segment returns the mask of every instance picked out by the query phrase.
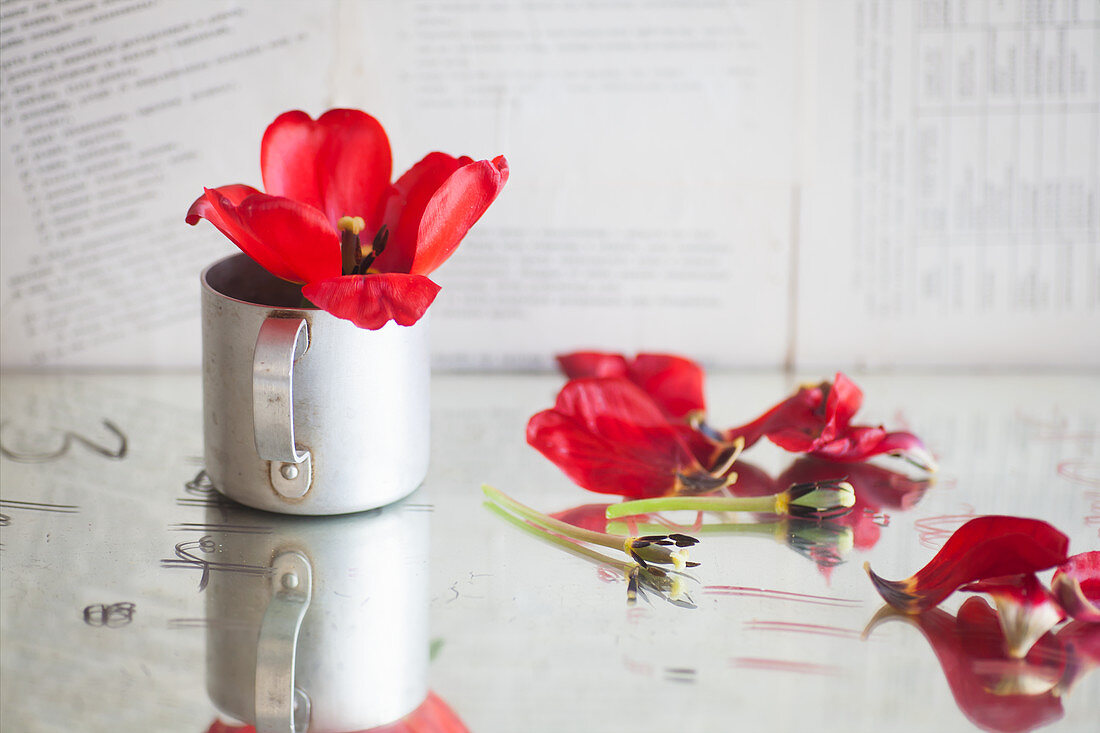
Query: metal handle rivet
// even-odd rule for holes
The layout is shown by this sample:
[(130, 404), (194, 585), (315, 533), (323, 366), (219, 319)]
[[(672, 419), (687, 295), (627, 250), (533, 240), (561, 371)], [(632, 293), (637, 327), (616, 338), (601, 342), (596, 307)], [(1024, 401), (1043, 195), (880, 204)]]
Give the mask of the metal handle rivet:
[(296, 479), (299, 473), (297, 465), (292, 464), (286, 464), (281, 467), (280, 472), (285, 479), (291, 481)]
[(282, 576), (281, 581), (283, 587), (289, 590), (296, 588), (298, 586), (299, 582), (298, 576), (292, 573), (287, 573)]

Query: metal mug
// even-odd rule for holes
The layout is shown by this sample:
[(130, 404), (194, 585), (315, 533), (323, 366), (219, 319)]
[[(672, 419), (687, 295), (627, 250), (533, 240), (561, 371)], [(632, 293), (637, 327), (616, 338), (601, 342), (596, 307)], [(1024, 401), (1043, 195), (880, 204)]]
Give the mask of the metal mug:
[(206, 681), (209, 698), (222, 713), (254, 725), (258, 733), (340, 733), (383, 726), (411, 713), (428, 697), (429, 546), (430, 508), (413, 498), (363, 514), (337, 517), (292, 517), (216, 505), (207, 509), (206, 534), (200, 542), (210, 578), (206, 587)]
[(272, 276), (245, 255), (237, 254), (213, 264), (201, 274), (205, 467), (216, 489), (241, 504), (279, 513), (314, 515), (349, 513), (383, 506), (409, 494), (425, 480), (429, 459), (429, 389), (430, 371), (427, 316), (408, 328), (392, 322), (375, 331), (367, 330), (318, 309), (301, 307), (300, 287)]

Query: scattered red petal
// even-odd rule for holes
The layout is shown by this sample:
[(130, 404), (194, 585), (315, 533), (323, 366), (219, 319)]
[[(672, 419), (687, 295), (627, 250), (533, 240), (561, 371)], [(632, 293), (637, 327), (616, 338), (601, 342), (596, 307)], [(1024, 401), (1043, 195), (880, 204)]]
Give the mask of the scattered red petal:
[(701, 366), (692, 360), (672, 354), (640, 353), (630, 362), (622, 354), (590, 351), (581, 351), (557, 356), (557, 360), (563, 372), (571, 379), (586, 377), (625, 377), (641, 388), (660, 406), (671, 421), (680, 421), (693, 413), (701, 413), (706, 410), (703, 390), (704, 372)]
[(1052, 580), (1052, 591), (1065, 611), (1076, 620), (1091, 623), (1100, 623), (1100, 551), (1089, 551), (1072, 556), (1056, 570)]
[(530, 419), (527, 429), (527, 442), (553, 462), (574, 481), (587, 490), (636, 498), (667, 495), (677, 488), (679, 474), (698, 474), (704, 471), (677, 431), (668, 424), (660, 408), (643, 392), (624, 378), (590, 378), (569, 381), (559, 394), (554, 408), (537, 413)]
[(890, 605), (906, 613), (916, 613), (936, 605), (961, 586), (967, 583), (988, 578), (1036, 572), (1065, 562), (1068, 538), (1046, 522), (1027, 518), (991, 515), (975, 518), (958, 529), (929, 563), (911, 577), (898, 581), (885, 580), (871, 571), (868, 563), (865, 567), (877, 591)]

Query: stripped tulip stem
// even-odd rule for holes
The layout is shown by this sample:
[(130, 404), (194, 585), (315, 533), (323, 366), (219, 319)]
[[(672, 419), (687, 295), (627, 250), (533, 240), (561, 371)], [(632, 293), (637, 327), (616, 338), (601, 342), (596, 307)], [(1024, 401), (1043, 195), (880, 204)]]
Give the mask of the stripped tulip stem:
[[(683, 579), (692, 577), (678, 570), (667, 570), (649, 563), (660, 562), (673, 562), (678, 568), (697, 565), (697, 563), (684, 563), (681, 555), (675, 560), (669, 559), (674, 555), (663, 545), (656, 542), (676, 537), (691, 540), (690, 545), (696, 540), (683, 536), (628, 538), (615, 548), (627, 554), (634, 562), (616, 559), (586, 546), (571, 534), (592, 536), (601, 534), (566, 525), (577, 532), (567, 534), (558, 530), (552, 530), (542, 524), (540, 520), (551, 520), (551, 524), (557, 521), (523, 505), (491, 487), (482, 486), (487, 498), (485, 507), (517, 528), (567, 552), (603, 567), (617, 570), (628, 583), (628, 602), (633, 604), (639, 596), (647, 600), (644, 590), (655, 592), (670, 603), (681, 607), (694, 608), (694, 603), (686, 592)], [(509, 504), (526, 509), (531, 515), (509, 511)], [(680, 544), (681, 540), (670, 540), (669, 544)]]
[[(687, 548), (697, 543), (694, 538), (678, 533), (635, 537), (609, 534), (587, 530), (548, 516), (521, 503), (491, 486), (483, 485), (482, 490), (489, 501), (545, 531), (557, 534), (569, 540), (596, 545), (623, 552), (641, 566), (647, 567), (651, 564), (672, 565), (678, 569), (698, 565), (687, 561)], [(674, 546), (680, 549), (668, 549)]]
[(484, 505), (491, 511), (515, 526), (545, 542), (551, 544), (579, 557), (616, 569), (626, 575), (634, 565), (625, 561), (616, 559), (585, 546), (577, 542), (547, 531), (539, 526), (518, 517), (492, 501), (486, 501)]
[(667, 511), (678, 511), (682, 510), (720, 512), (775, 512), (777, 494), (761, 497), (728, 497), (720, 496), (706, 497), (684, 496), (660, 497), (629, 501), (608, 505), (605, 516), (610, 519)]
[(702, 497), (672, 496), (630, 501), (609, 505), (605, 513), (606, 518), (611, 519), (655, 512), (685, 510), (721, 512), (761, 512), (804, 519), (832, 519), (848, 513), (855, 504), (854, 488), (846, 480), (831, 480), (794, 484), (784, 491), (771, 496), (757, 497), (733, 497), (711, 496)]

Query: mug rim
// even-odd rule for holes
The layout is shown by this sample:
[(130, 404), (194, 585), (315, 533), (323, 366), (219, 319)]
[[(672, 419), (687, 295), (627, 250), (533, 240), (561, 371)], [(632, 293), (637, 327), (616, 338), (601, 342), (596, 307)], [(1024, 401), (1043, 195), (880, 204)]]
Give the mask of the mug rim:
[(277, 309), (281, 311), (299, 311), (303, 313), (318, 313), (323, 311), (315, 306), (293, 306), (258, 302), (241, 298), (227, 293), (213, 285), (209, 279), (209, 275), (217, 268), (225, 266), (234, 261), (250, 263), (274, 281), (282, 283), (290, 283), (271, 274), (245, 253), (239, 252), (222, 258), (206, 266), (200, 273), (200, 281), (204, 290), (216, 297), (242, 305), (266, 310)]

